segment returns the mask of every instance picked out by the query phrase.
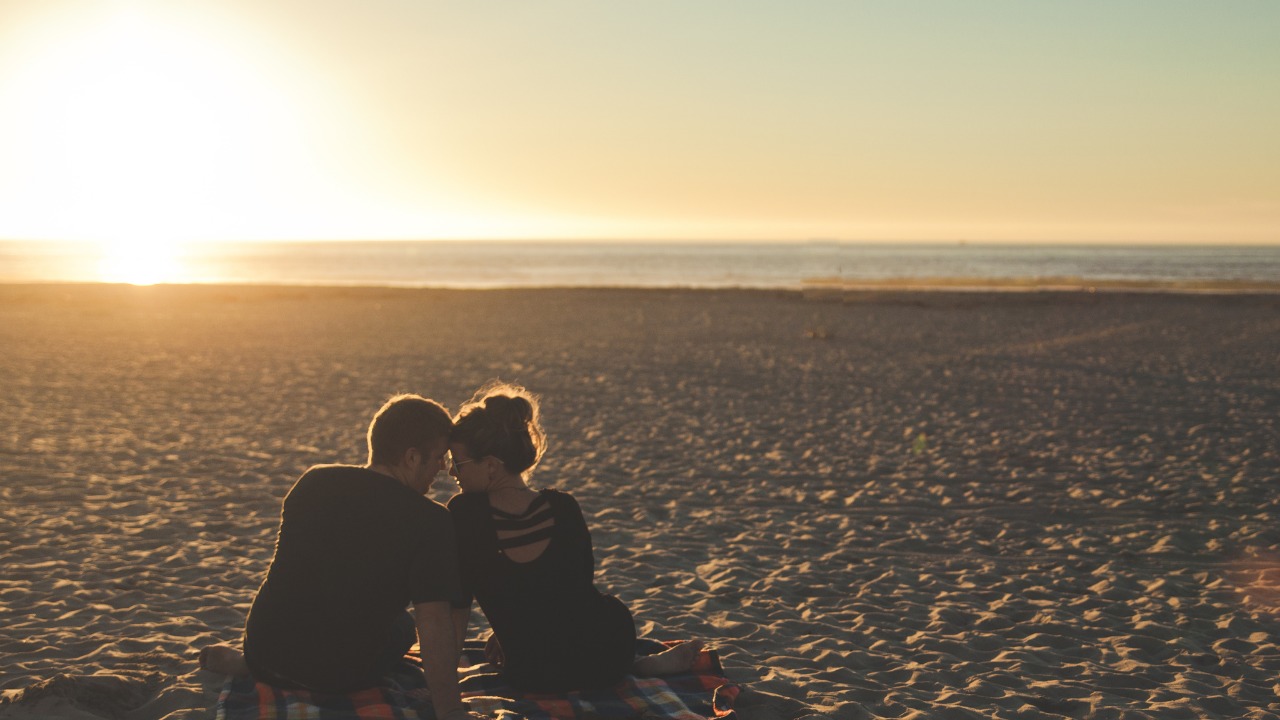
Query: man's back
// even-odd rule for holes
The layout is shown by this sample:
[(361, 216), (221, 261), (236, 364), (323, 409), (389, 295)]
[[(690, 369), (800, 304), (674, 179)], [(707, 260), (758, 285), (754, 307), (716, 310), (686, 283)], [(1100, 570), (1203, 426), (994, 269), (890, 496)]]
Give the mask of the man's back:
[(414, 492), (396, 479), (369, 469), (350, 466), (317, 466), (304, 473), (285, 498), (274, 559), (250, 611), (245, 632), (245, 658), (255, 675), (271, 677), (277, 683), (328, 691), (348, 691), (376, 684), (379, 666), (396, 622), (410, 603), (452, 599), (457, 593), (457, 564), (451, 520), (444, 507)]

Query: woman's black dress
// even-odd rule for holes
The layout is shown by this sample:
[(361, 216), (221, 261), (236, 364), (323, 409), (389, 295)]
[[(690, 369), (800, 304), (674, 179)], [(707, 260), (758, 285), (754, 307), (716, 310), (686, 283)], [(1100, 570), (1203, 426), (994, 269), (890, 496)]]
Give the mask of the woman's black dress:
[[(449, 503), (457, 535), (463, 590), (477, 601), (504, 650), (504, 674), (515, 688), (535, 692), (560, 692), (611, 686), (632, 670), (636, 640), (634, 621), (627, 607), (613, 596), (600, 593), (593, 584), (594, 564), (591, 539), (579, 506), (572, 496), (555, 490), (542, 490), (525, 512), (517, 516), (491, 507), (485, 493), (458, 494)], [(548, 546), (536, 559), (523, 563), (510, 559), (502, 550), (550, 539)], [(516, 532), (544, 525), (552, 517), (554, 525), (500, 540), (497, 529)]]

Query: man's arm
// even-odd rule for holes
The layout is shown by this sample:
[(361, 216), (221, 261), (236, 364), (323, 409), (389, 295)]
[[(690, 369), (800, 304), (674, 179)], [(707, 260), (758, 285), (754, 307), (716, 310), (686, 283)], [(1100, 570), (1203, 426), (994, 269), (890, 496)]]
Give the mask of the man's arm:
[(426, 680), (437, 719), (446, 720), (452, 713), (456, 717), (463, 717), (457, 713), (465, 713), (466, 709), (461, 700), (457, 677), (458, 645), (455, 640), (453, 620), (449, 601), (418, 603), (414, 605), (419, 642)]
[(457, 608), (455, 607), (451, 609), (451, 615), (457, 654), (459, 659), (461, 658), (462, 648), (465, 638), (470, 615), (470, 607), (464, 608)]

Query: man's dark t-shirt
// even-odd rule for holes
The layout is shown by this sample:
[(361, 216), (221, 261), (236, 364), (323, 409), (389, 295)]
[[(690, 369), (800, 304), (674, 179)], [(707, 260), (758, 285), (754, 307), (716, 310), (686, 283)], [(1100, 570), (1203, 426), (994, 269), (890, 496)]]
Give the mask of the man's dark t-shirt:
[(316, 466), (304, 473), (285, 498), (274, 558), (247, 617), (244, 647), (245, 660), (258, 679), (276, 684), (330, 692), (347, 692), (376, 685), (396, 624), (410, 603), (441, 601), (456, 602), (460, 592), (454, 532), (448, 510), (390, 477), (360, 466)]

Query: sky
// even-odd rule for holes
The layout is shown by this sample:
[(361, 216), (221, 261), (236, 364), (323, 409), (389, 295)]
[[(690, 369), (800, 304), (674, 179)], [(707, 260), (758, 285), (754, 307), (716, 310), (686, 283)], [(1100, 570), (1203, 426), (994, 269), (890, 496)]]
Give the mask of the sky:
[(431, 2), (427, 0), (0, 0), (0, 238), (84, 240), (120, 244), (198, 240), (491, 238), (1248, 243), (1280, 244), (1280, 2), (995, 1), (715, 0)]

